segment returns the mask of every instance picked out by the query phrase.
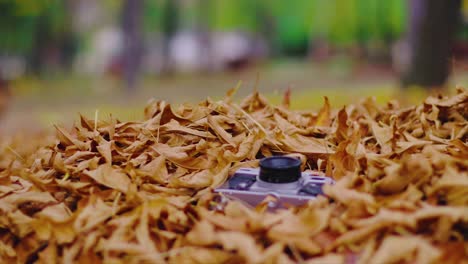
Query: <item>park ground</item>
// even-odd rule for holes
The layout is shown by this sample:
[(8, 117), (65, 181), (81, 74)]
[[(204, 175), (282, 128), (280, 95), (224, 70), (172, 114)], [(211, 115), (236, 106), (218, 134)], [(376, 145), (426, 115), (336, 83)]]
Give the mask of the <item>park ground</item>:
[[(284, 62), (254, 67), (238, 72), (229, 72), (213, 74), (189, 74), (161, 77), (144, 76), (135, 91), (126, 91), (117, 77), (62, 75), (47, 76), (40, 78), (24, 78), (14, 81), (11, 85), (11, 96), (7, 109), (0, 118), (0, 134), (7, 135), (52, 129), (54, 124), (69, 126), (81, 114), (92, 117), (107, 118), (110, 114), (122, 120), (141, 120), (143, 116), (143, 108), (149, 99), (165, 100), (174, 104), (187, 102), (195, 103), (207, 97), (215, 99), (222, 98), (229, 89), (242, 82), (235, 98), (239, 99), (249, 94), (256, 89), (267, 96), (273, 103), (279, 103), (285, 90), (291, 88), (291, 107), (298, 109), (317, 109), (322, 105), (324, 95), (329, 98), (332, 106), (337, 107), (368, 97), (375, 97), (378, 102), (382, 104), (392, 99), (398, 99), (406, 103), (419, 103), (427, 94), (419, 89), (414, 89), (404, 92), (399, 88), (397, 76), (387, 67), (380, 67), (365, 65), (350, 68), (340, 63), (330, 63), (326, 66), (307, 63), (282, 61)], [(463, 69), (455, 71), (451, 78), (449, 86), (452, 92), (456, 86), (463, 86), (468, 83), (468, 74)]]

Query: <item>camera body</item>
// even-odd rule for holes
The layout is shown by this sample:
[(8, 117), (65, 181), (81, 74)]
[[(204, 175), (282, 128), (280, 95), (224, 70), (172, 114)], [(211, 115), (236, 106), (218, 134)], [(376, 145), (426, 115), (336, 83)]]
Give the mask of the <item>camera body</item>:
[(318, 195), (323, 194), (322, 187), (325, 184), (334, 184), (333, 178), (318, 175), (313, 173), (300, 171), (300, 161), (294, 158), (277, 156), (264, 159), (260, 161), (260, 168), (241, 168), (224, 184), (214, 191), (232, 198), (238, 199), (254, 206), (260, 203), (268, 196), (274, 197), (267, 205), (271, 208), (281, 207), (286, 204), (293, 205), (301, 205), (314, 198)]

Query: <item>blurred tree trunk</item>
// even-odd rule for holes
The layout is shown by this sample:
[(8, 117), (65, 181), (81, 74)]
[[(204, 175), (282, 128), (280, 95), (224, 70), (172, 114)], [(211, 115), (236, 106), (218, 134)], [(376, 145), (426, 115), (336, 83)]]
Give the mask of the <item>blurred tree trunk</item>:
[(143, 45), (142, 22), (143, 0), (125, 0), (122, 6), (122, 16), (123, 42), (123, 63), (125, 84), (128, 91), (133, 91), (136, 86), (141, 65), (141, 61), (143, 53)]
[(165, 0), (163, 10), (162, 28), (163, 34), (163, 70), (164, 74), (171, 74), (173, 71), (172, 63), (170, 60), (169, 52), (170, 48), (170, 42), (176, 33), (178, 29), (179, 24), (178, 1), (176, 0)]
[(402, 83), (405, 87), (413, 85), (422, 86), (428, 88), (433, 88), (442, 87), (446, 82), (450, 72), (451, 50), (456, 32), (458, 21), (460, 14), (461, 0), (410, 0), (410, 16), (408, 37), (409, 45), (409, 67), (402, 77)]
[(1, 72), (1, 68), (0, 71), (0, 117), (6, 111), (8, 103), (9, 103), (11, 94), (10, 92), (9, 81), (3, 78)]

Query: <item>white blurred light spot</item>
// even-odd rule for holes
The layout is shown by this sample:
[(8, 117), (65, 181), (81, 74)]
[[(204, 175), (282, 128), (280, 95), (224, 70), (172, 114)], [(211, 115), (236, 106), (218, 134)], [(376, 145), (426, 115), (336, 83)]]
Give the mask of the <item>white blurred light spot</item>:
[(197, 35), (193, 32), (180, 32), (175, 35), (170, 41), (169, 48), (169, 54), (170, 58), (173, 63), (175, 68), (179, 71), (184, 72), (193, 72), (199, 70), (202, 65), (200, 65), (202, 61), (201, 54), (202, 46)]
[(3, 55), (5, 56), (0, 56), (0, 77), (7, 80), (11, 80), (17, 78), (18, 78), (25, 74), (26, 68), (26, 64), (25, 60), (22, 56), (10, 55)]

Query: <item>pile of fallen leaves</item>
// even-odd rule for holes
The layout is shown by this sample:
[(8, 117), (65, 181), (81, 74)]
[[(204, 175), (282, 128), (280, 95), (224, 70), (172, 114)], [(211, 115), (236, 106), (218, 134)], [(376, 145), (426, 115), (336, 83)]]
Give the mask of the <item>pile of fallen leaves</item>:
[[(70, 130), (57, 127), (57, 137), (43, 136), (0, 143), (0, 263), (7, 263), (266, 263), (435, 263), (461, 263), (468, 259), (468, 92), (460, 89), (454, 97), (430, 97), (420, 105), (403, 108), (393, 101), (382, 107), (370, 99), (335, 110), (331, 109), (327, 98), (319, 113), (288, 110), (287, 105), (271, 106), (259, 93), (254, 93), (239, 104), (233, 102), (231, 93), (222, 101), (205, 100), (197, 105), (183, 105), (172, 107), (164, 101), (152, 102), (145, 108), (145, 121), (123, 122), (111, 118), (107, 121), (81, 117), (78, 123)], [(331, 176), (337, 181), (336, 185), (324, 187), (326, 195), (299, 207), (268, 211), (263, 203), (253, 209), (235, 200), (221, 206), (212, 190), (227, 180), (234, 170), (243, 166), (256, 167), (260, 157), (292, 153), (302, 158), (305, 168)]]

